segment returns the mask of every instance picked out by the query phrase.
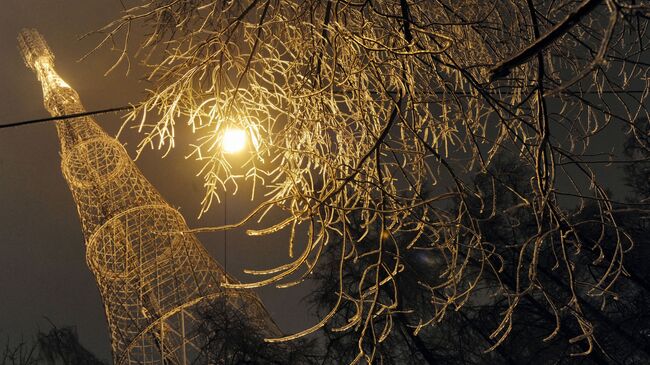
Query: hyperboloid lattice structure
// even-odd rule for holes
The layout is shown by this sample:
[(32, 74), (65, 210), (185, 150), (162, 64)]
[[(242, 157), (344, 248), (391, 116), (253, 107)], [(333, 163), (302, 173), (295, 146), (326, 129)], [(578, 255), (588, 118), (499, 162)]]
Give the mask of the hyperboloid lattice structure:
[[(236, 311), (251, 323), (247, 324), (267, 335), (278, 335), (277, 327), (273, 324), (258, 298), (252, 292), (223, 289), (219, 284), (226, 280), (234, 282), (209, 255), (193, 234), (184, 233), (188, 228), (181, 214), (167, 203), (141, 173), (118, 141), (108, 136), (91, 117), (58, 120), (56, 126), (61, 145), (62, 169), (78, 208), (86, 243), (86, 260), (96, 279), (103, 301), (111, 335), (114, 364), (186, 364), (207, 362), (200, 351), (209, 339), (205, 331), (201, 331), (203, 315), (208, 311)], [(82, 113), (84, 109), (76, 92), (58, 76), (53, 67), (53, 55), (39, 33), (34, 30), (23, 30), (19, 36), (19, 44), (26, 63), (37, 75), (42, 85), (45, 107), (54, 116)]]

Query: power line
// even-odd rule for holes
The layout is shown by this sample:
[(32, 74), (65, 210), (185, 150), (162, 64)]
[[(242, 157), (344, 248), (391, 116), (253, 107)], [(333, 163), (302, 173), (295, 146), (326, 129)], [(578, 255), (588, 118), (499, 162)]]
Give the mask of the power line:
[[(64, 115), (16, 122), (5, 124), (0, 124), (0, 129), (10, 128), (52, 121), (71, 119), (86, 116), (104, 114), (114, 112), (125, 111), (131, 109), (137, 108), (140, 104), (130, 105), (98, 110)], [(607, 90), (599, 92), (592, 91), (580, 92), (583, 94), (620, 94), (618, 93), (637, 94), (644, 93), (646, 90), (627, 90), (623, 91), (613, 90)], [(453, 94), (460, 96), (473, 96), (473, 94), (469, 92), (454, 92)], [(512, 94), (512, 92), (504, 91), (500, 94)], [(442, 94), (442, 92), (437, 92), (433, 94)]]
[(123, 106), (111, 108), (92, 111), (87, 111), (79, 113), (70, 114), (37, 119), (22, 121), (0, 125), (0, 129), (17, 127), (26, 125), (35, 124), (52, 121), (63, 120), (77, 118), (92, 115), (104, 114), (113, 112), (117, 112), (132, 109), (139, 105), (130, 105), (128, 106)]

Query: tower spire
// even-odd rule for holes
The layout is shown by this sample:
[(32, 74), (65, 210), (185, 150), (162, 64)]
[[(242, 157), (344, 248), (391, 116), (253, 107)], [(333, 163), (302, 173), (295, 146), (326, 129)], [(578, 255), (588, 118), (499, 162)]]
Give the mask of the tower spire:
[[(42, 86), (45, 107), (52, 116), (81, 113), (84, 109), (78, 94), (54, 71), (54, 56), (44, 39), (35, 29), (23, 29), (18, 36), (19, 47), (26, 65), (35, 72)], [(90, 118), (76, 118), (78, 119), (66, 120), (57, 122), (57, 129), (61, 142), (62, 153), (65, 154), (72, 144), (88, 139), (105, 135), (102, 129)]]
[[(62, 170), (76, 203), (86, 243), (86, 262), (95, 276), (103, 301), (111, 336), (114, 364), (199, 364), (208, 362), (201, 350), (210, 341), (201, 322), (205, 313), (217, 311), (235, 311), (247, 320), (250, 326), (266, 336), (278, 336), (279, 331), (255, 294), (249, 291), (223, 289), (220, 284), (224, 281), (235, 282), (209, 255), (193, 234), (183, 233), (189, 230), (181, 214), (169, 205), (141, 173), (118, 141), (110, 137), (88, 116), (56, 122), (61, 146)], [(42, 85), (45, 107), (53, 116), (84, 112), (79, 96), (54, 70), (54, 56), (37, 30), (25, 29), (17, 37), (26, 65), (35, 72)]]

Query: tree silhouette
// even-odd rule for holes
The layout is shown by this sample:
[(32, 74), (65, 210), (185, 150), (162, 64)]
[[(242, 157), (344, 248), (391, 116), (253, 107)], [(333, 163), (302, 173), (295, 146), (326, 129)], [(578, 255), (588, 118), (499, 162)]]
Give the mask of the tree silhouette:
[(57, 327), (52, 324), (52, 328), (47, 332), (39, 331), (34, 339), (25, 338), (21, 338), (16, 341), (7, 340), (5, 344), (4, 348), (0, 349), (0, 364), (5, 365), (36, 365), (40, 364), (55, 365), (59, 364), (90, 365), (102, 365), (106, 364), (81, 345), (75, 327)]
[(72, 327), (66, 327), (58, 328), (54, 327), (47, 333), (39, 332), (37, 336), (37, 341), (41, 359), (48, 365), (63, 364), (105, 365), (105, 362), (99, 360), (79, 343), (79, 339), (75, 329)]
[[(525, 363), (548, 364), (578, 363), (599, 364), (641, 364), (650, 361), (650, 290), (647, 260), (650, 256), (648, 211), (638, 209), (632, 212), (625, 208), (615, 213), (617, 220), (623, 222), (621, 226), (604, 230), (598, 222), (598, 205), (591, 203), (574, 212), (584, 222), (579, 229), (588, 253), (577, 264), (574, 273), (580, 282), (576, 295), (592, 328), (596, 348), (583, 358), (576, 359), (572, 354), (581, 351), (580, 342), (572, 341), (581, 331), (580, 324), (573, 320), (570, 302), (554, 308), (552, 304), (572, 299), (564, 274), (557, 266), (557, 260), (548, 250), (540, 254), (537, 278), (545, 289), (542, 293), (531, 292), (522, 296), (513, 315), (511, 335), (489, 355), (482, 352), (494, 346), (495, 342), (489, 335), (500, 324), (502, 313), (511, 307), (504, 295), (498, 295), (498, 291), (515, 292), (517, 264), (510, 261), (523, 261), (523, 266), (529, 265), (532, 255), (519, 255), (512, 247), (521, 247), (535, 231), (534, 216), (507, 209), (517, 197), (506, 188), (514, 186), (526, 187), (527, 177), (533, 173), (521, 167), (515, 159), (497, 158), (490, 173), (475, 176), (476, 187), (494, 199), (497, 213), (481, 221), (485, 242), (494, 245), (493, 253), (502, 262), (503, 270), (497, 275), (483, 275), (475, 290), (476, 295), (461, 307), (446, 314), (443, 320), (414, 333), (419, 321), (427, 315), (432, 316), (430, 288), (435, 286), (441, 267), (429, 250), (413, 251), (403, 257), (404, 268), (398, 278), (403, 312), (395, 318), (395, 328), (404, 328), (405, 335), (396, 335), (377, 346), (378, 356), (386, 363), (404, 364), (439, 363), (452, 364)], [(611, 289), (611, 298), (607, 301), (590, 293), (592, 283), (606, 267), (606, 257), (612, 257), (614, 245), (592, 246), (594, 242), (616, 242), (616, 232), (625, 232), (635, 244), (628, 253), (623, 276)], [(317, 311), (328, 310), (335, 302), (339, 275), (334, 247), (325, 252), (315, 275), (318, 289), (308, 297)], [(350, 362), (356, 354), (354, 334), (336, 332), (336, 327), (343, 324), (353, 307), (351, 301), (325, 327), (330, 364)], [(360, 266), (350, 265), (343, 268), (344, 287), (359, 282)], [(639, 166), (626, 170), (628, 181), (638, 180)], [(469, 259), (469, 270), (480, 270), (481, 261)], [(504, 183), (491, 186), (490, 175), (500, 176)], [(636, 200), (643, 201), (648, 196), (636, 195)], [(411, 237), (403, 237), (399, 242), (411, 242)], [(647, 154), (641, 158), (648, 164)], [(591, 247), (603, 248), (602, 252)]]
[(223, 302), (232, 298), (221, 297), (209, 308), (200, 314), (200, 320), (202, 324), (197, 331), (208, 341), (202, 345), (201, 351), (204, 357), (196, 361), (203, 363), (228, 365), (243, 364), (317, 364), (319, 359), (318, 349), (313, 341), (298, 340), (288, 343), (265, 343), (264, 334), (259, 332), (260, 324), (255, 321), (263, 322), (269, 320), (246, 312), (246, 306), (241, 303), (231, 303), (227, 305)]
[[(497, 326), (487, 332), (477, 331), (493, 349), (504, 343), (515, 327), (519, 309), (526, 303), (537, 309), (541, 328), (570, 342), (575, 355), (588, 355), (600, 347), (593, 332), (598, 315), (608, 316), (596, 302), (611, 302), (618, 280), (625, 275), (624, 255), (633, 244), (614, 209), (632, 204), (614, 201), (600, 179), (599, 165), (631, 161), (596, 142), (619, 127), (637, 139), (646, 138), (636, 122), (647, 117), (648, 4), (631, 0), (529, 1), (296, 0), (194, 1), (150, 0), (125, 10), (124, 16), (99, 31), (119, 52), (118, 63), (129, 59), (132, 30), (146, 30), (137, 55), (151, 68), (147, 78), (153, 82), (150, 96), (131, 113), (128, 121), (145, 132), (138, 152), (149, 146), (166, 150), (173, 147), (177, 126), (186, 124), (195, 136), (192, 155), (205, 164), (200, 172), (205, 179), (204, 212), (228, 188), (249, 183), (261, 205), (239, 224), (205, 230), (234, 229), (260, 218), (262, 227), (246, 231), (256, 237), (289, 229), (288, 253), (292, 261), (275, 269), (252, 272), (266, 277), (254, 283), (231, 285), (244, 288), (273, 284), (293, 285), (312, 273), (329, 244), (337, 246), (338, 267), (360, 270), (355, 283), (334, 289), (335, 305), (316, 326), (294, 335), (271, 341), (291, 340), (315, 331), (345, 312), (340, 329), (355, 332), (358, 352), (353, 361), (371, 361), (389, 337), (402, 336), (400, 320), (410, 299), (402, 296), (408, 255), (429, 249), (437, 272), (429, 286), (429, 316), (417, 320), (418, 332), (488, 295), (504, 309), (496, 315)], [(221, 148), (223, 132), (232, 126), (247, 130), (250, 148), (241, 175), (230, 165)], [(494, 173), (495, 155), (513, 155), (526, 178), (512, 178)], [(415, 337), (410, 343), (418, 357), (441, 355), (426, 353)], [(607, 234), (584, 238), (584, 226)], [(513, 242), (486, 240), (490, 234)], [(508, 199), (495, 199), (507, 190)], [(597, 263), (583, 268), (596, 255)], [(589, 205), (591, 215), (580, 214)], [(581, 207), (576, 213), (572, 199)]]

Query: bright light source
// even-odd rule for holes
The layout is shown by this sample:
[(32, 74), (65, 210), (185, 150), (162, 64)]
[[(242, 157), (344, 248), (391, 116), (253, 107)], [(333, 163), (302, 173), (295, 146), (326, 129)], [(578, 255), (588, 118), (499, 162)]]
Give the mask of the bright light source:
[(244, 130), (237, 128), (228, 128), (224, 133), (222, 139), (222, 148), (225, 153), (236, 153), (244, 149), (246, 145), (246, 134)]

